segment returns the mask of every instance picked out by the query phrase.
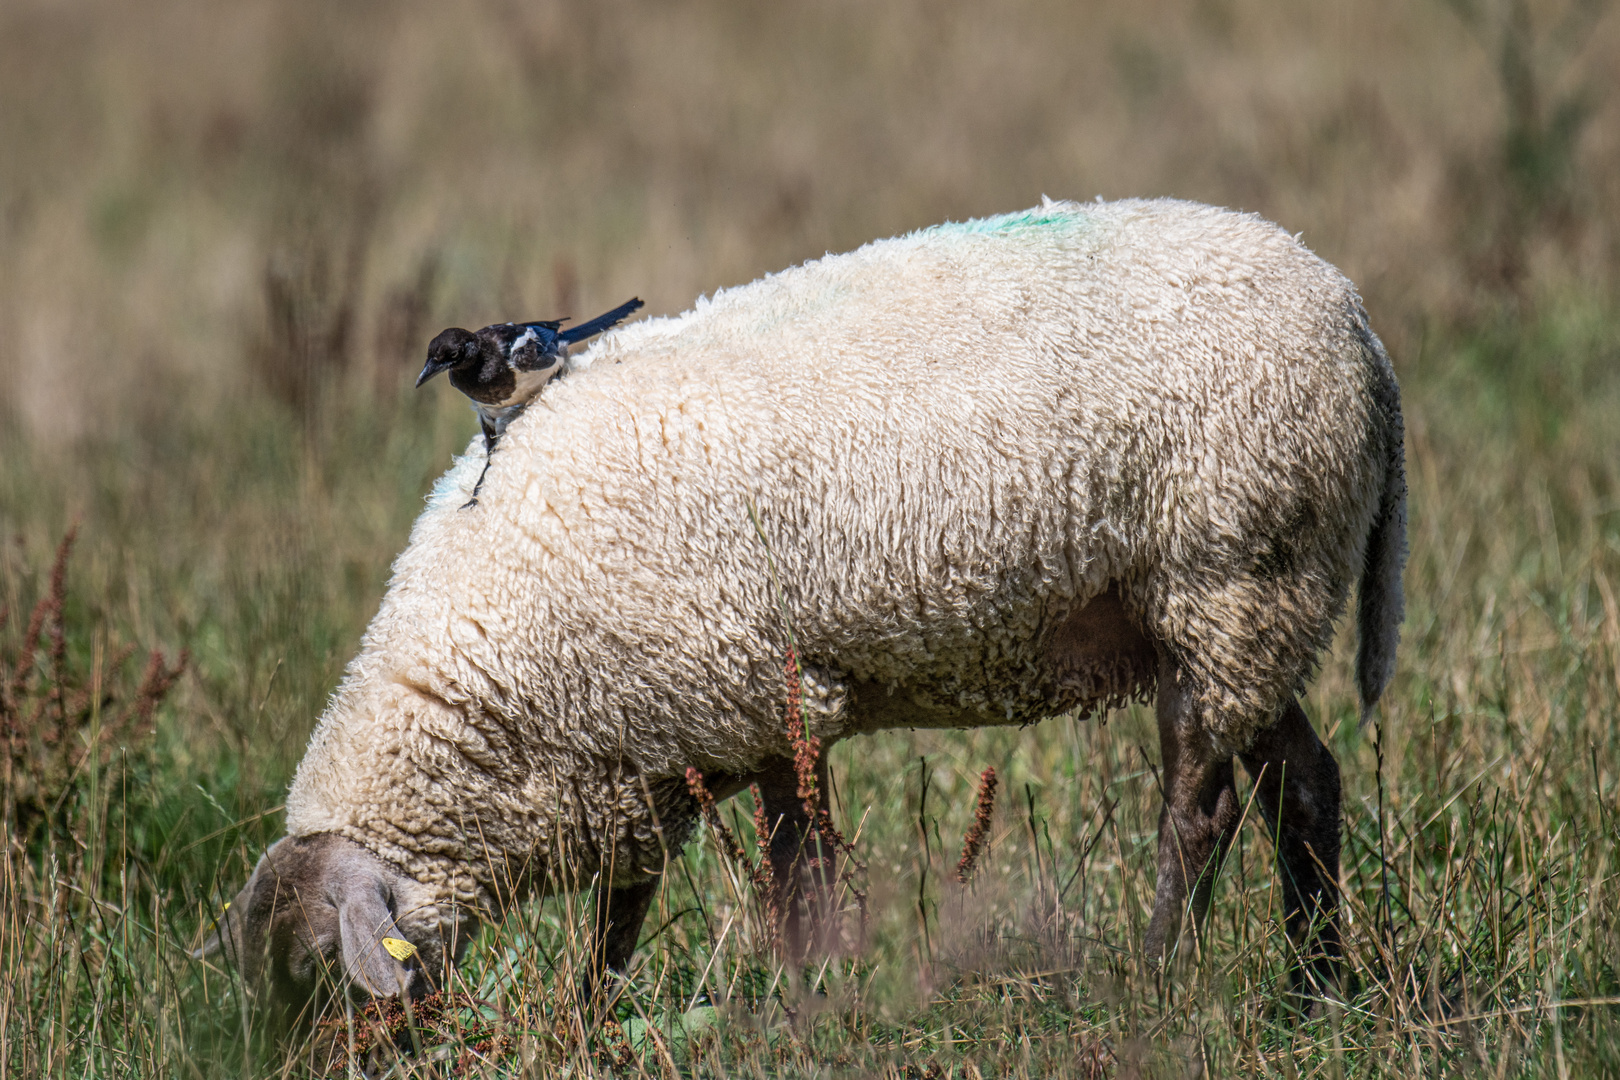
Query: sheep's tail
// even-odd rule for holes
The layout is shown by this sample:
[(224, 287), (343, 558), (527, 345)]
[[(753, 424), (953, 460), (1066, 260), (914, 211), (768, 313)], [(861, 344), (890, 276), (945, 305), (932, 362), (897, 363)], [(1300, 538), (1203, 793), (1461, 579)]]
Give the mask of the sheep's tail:
[(1361, 704), (1361, 719), (1364, 724), (1392, 677), (1404, 607), (1402, 577), (1407, 555), (1407, 492), (1404, 455), (1404, 431), (1398, 389), (1389, 360), (1378, 340), (1366, 326), (1363, 315), (1362, 329), (1370, 352), (1374, 375), (1373, 396), (1377, 415), (1373, 421), (1383, 429), (1385, 469), (1378, 510), (1369, 534), (1358, 596), (1359, 646), (1357, 660), (1357, 678)]

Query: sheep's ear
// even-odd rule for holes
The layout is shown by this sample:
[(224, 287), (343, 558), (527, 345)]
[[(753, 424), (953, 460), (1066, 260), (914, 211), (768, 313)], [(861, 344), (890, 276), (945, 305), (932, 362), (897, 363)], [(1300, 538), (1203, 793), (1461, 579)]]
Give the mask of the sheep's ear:
[(411, 976), (403, 963), (416, 954), (416, 947), (404, 938), (388, 908), (384, 883), (368, 874), (344, 883), (338, 912), (343, 969), (348, 979), (368, 995), (379, 998), (405, 994)]
[(228, 904), (227, 912), (223, 913), (201, 946), (191, 950), (189, 954), (192, 959), (198, 960), (211, 959), (220, 952), (223, 947), (223, 936), (225, 932), (224, 922), (228, 917)]
[(191, 958), (199, 960), (212, 959), (223, 951), (227, 952), (227, 959), (235, 961), (243, 942), (242, 923), (247, 917), (252, 906), (251, 897), (265, 871), (269, 858), (268, 854), (261, 857), (249, 879), (233, 900), (226, 903), (215, 921), (211, 930), (201, 945), (190, 953)]
[[(297, 1011), (308, 1003), (324, 972), (331, 970), (363, 996), (385, 997), (429, 989), (458, 954), (445, 949), (435, 907), (424, 901), (424, 886), (352, 841), (329, 833), (304, 837), (285, 837), (271, 847), (240, 894), (233, 900), (195, 956), (221, 955), (256, 993), (267, 988), (272, 1002)], [(395, 909), (411, 929), (401, 932)]]

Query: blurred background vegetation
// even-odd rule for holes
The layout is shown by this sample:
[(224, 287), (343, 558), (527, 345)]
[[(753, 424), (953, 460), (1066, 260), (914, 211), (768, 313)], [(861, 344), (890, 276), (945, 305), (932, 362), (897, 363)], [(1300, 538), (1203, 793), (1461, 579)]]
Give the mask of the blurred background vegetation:
[[(1443, 797), (1445, 776), (1531, 768), (1515, 799), (1564, 809), (1516, 835), (1527, 896), (1540, 886), (1521, 852), (1612, 824), (1604, 801), (1620, 774), (1612, 729), (1620, 683), (1620, 297), (1620, 18), (1605, 0), (1093, 0), (946, 0), (426, 2), (6, 0), (0, 27), (0, 660), (38, 664), (44, 701), (64, 679), (96, 701), (148, 701), (125, 647), (188, 657), (154, 717), (109, 736), (8, 836), (0, 1064), (74, 1074), (91, 1039), (62, 1017), (100, 1015), (103, 993), (184, 1016), (201, 1009), (185, 976), (164, 977), (38, 912), (72, 910), (61, 882), (113, 903), (165, 949), (183, 942), (280, 827), (274, 811), (309, 731), (370, 615), (427, 487), (476, 429), (465, 403), (441, 387), (410, 391), (427, 339), (442, 326), (592, 313), (639, 294), (654, 315), (792, 263), (940, 221), (1003, 212), (1052, 198), (1170, 195), (1254, 211), (1280, 223), (1359, 283), (1405, 387), (1414, 496), (1411, 620), (1392, 713), (1392, 800)], [(893, 737), (848, 770), (856, 806), (899, 799), (891, 779), (924, 752), (953, 763), (934, 789), (958, 833), (972, 817), (972, 780), (985, 762), (1012, 769), (1007, 790), (1073, 781), (1076, 757), (1112, 755), (1133, 780), (1119, 861), (1146, 873), (1153, 798), (1129, 748), (1051, 725), (1030, 736)], [(1337, 732), (1352, 814), (1370, 807), (1371, 745), (1349, 724), (1350, 686), (1339, 655), (1312, 696), (1313, 717)], [(58, 647), (21, 656), (31, 606), (49, 591), (52, 550), (75, 521)], [(916, 885), (917, 786), (872, 841), (895, 867), (896, 896)], [(165, 1062), (166, 1028), (129, 1024), (121, 1052)], [(1051, 816), (1051, 831), (1076, 833), (1110, 796), (1101, 788)], [(894, 956), (920, 954), (902, 898)], [(1553, 1063), (1538, 1027), (1516, 1069)], [(1402, 755), (1439, 731), (1448, 745), (1413, 765)], [(1619, 1055), (1596, 1013), (1588, 1052)], [(1610, 949), (1614, 911), (1606, 909), (1590, 960)], [(17, 776), (33, 760), (9, 730)], [(91, 705), (58, 726), (101, 724)]]

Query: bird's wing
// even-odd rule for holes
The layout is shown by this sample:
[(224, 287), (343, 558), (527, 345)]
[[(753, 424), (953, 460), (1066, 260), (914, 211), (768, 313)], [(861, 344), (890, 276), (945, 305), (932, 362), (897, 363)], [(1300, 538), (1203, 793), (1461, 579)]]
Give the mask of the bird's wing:
[(599, 316), (559, 333), (558, 338), (562, 343), (571, 344), (607, 330), (644, 305), (643, 301), (638, 298), (633, 299)]

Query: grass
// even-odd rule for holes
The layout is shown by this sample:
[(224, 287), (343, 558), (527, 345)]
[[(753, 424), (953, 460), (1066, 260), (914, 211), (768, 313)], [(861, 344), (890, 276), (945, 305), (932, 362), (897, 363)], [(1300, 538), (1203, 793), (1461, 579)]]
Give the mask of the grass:
[[(480, 937), (462, 970), (461, 1001), (429, 1006), (415, 1037), (449, 1069), (465, 1043), (496, 1051), (463, 1065), (500, 1076), (572, 1064), (579, 1074), (649, 1075), (1179, 1075), (1190, 1067), (1284, 1075), (1604, 1075), (1620, 1066), (1616, 796), (1620, 786), (1620, 451), (1620, 318), (1598, 306), (1565, 303), (1533, 322), (1435, 340), (1406, 382), (1413, 503), (1409, 604), (1400, 671), (1374, 727), (1357, 726), (1346, 639), (1311, 689), (1306, 707), (1344, 766), (1346, 943), (1351, 992), (1342, 1006), (1296, 1026), (1277, 1017), (1285, 956), (1267, 840), (1247, 825), (1223, 872), (1203, 949), (1170, 980), (1147, 976), (1136, 953), (1152, 897), (1156, 746), (1149, 712), (1128, 708), (1101, 724), (1058, 719), (1027, 731), (891, 734), (834, 748), (838, 818), (868, 866), (865, 948), (807, 973), (778, 967), (744, 873), (706, 834), (677, 858), (646, 927), (647, 939), (607, 1027), (587, 1029), (594, 1006), (573, 1000), (586, 912), (579, 896), (538, 903)], [(144, 445), (162, 464), (144, 472), (123, 442), (49, 459), (28, 441), (8, 446), (7, 505), (35, 507), (3, 561), (4, 657), (14, 664), (34, 599), (49, 592), (50, 541), (68, 508), (49, 504), (53, 491), (101, 491), (80, 508), (80, 549), (67, 563), (61, 684), (103, 687), (105, 717), (138, 693), (132, 663), (119, 681), (105, 667), (121, 641), (193, 649), (151, 732), (78, 769), (45, 826), (11, 828), (0, 898), (0, 1062), (17, 1075), (319, 1074), (320, 1040), (290, 1055), (258, 1032), (234, 985), (184, 954), (280, 827), (275, 809), (303, 734), (376, 600), (383, 570), (437, 468), (471, 425), (458, 408), (403, 403), (392, 412), (332, 413), (307, 444), (292, 420), (272, 414), (232, 417), (235, 439), (204, 455), (197, 431)], [(1002, 793), (972, 887), (954, 875), (984, 767), (997, 769)], [(752, 834), (747, 795), (721, 810), (747, 848)]]
[[(818, 1076), (1620, 1076), (1620, 745), (1620, 185), (1619, 19), (1599, 0), (1352, 0), (1314, 7), (1241, 0), (798, 5), (767, 15), (734, 1), (349, 5), (260, 0), (216, 8), (175, 0), (128, 6), (91, 1), (0, 7), (0, 143), (0, 217), (0, 641), (6, 845), (0, 860), (0, 1076), (313, 1076), (392, 1068), (415, 1075)], [(1306, 709), (1343, 765), (1346, 999), (1301, 1023), (1279, 1016), (1285, 955), (1268, 841), (1248, 824), (1224, 867), (1203, 946), (1168, 979), (1147, 974), (1137, 955), (1152, 892), (1157, 747), (1145, 709), (1015, 731), (884, 734), (831, 751), (838, 822), (864, 861), (868, 923), (846, 911), (850, 953), (807, 972), (778, 965), (746, 873), (707, 832), (673, 858), (631, 975), (612, 1004), (576, 998), (586, 908), (578, 895), (531, 905), (477, 939), (452, 997), (276, 1043), (226, 976), (187, 955), (281, 827), (280, 802), (311, 727), (371, 615), (425, 493), (475, 427), (453, 394), (400, 392), (439, 326), (596, 311), (638, 293), (658, 312), (791, 262), (930, 223), (1095, 194), (1173, 194), (1257, 210), (1293, 229), (1361, 284), (1403, 380), (1412, 498), (1408, 609), (1398, 673), (1373, 726), (1357, 725), (1347, 636), (1307, 692)], [(955, 876), (982, 772), (993, 766), (1000, 790), (970, 887)], [(62, 537), (77, 528), (59, 605), (27, 645)], [(747, 794), (720, 810), (746, 851), (753, 841)], [(161, 695), (146, 677), (154, 650), (183, 671)]]

